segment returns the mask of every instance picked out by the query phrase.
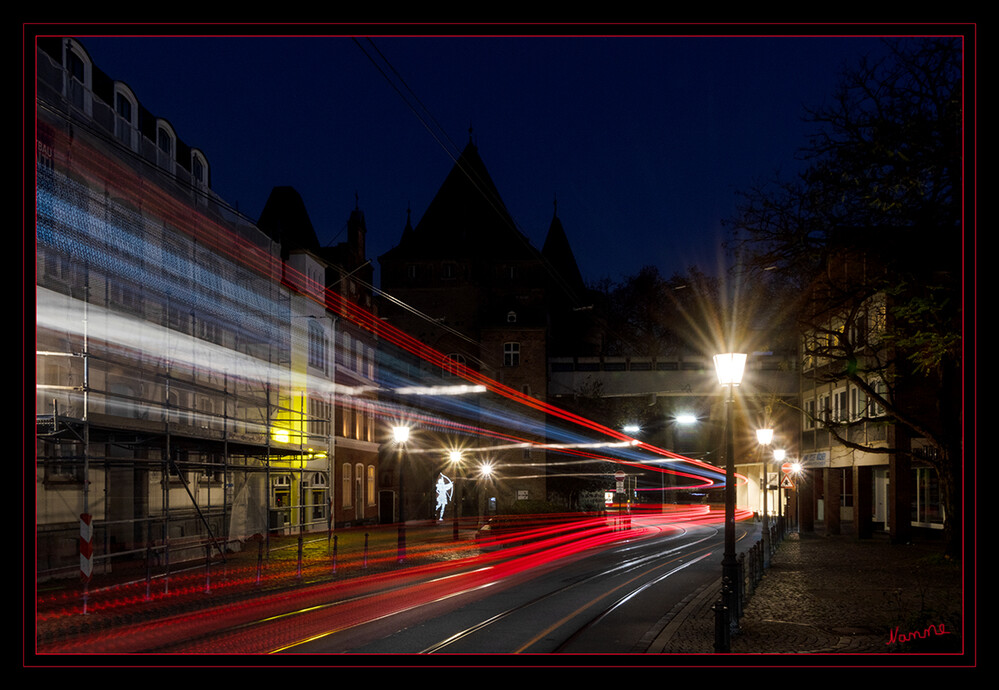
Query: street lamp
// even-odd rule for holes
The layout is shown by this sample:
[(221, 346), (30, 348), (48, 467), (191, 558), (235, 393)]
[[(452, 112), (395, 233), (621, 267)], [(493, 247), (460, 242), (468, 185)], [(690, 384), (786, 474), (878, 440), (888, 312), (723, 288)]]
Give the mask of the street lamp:
[[(780, 527), (783, 517), (783, 511), (782, 488), (783, 478), (779, 479), (777, 492), (778, 512), (778, 524)], [(774, 449), (773, 454), (775, 462), (783, 475), (783, 469), (781, 466), (786, 456), (786, 451), (783, 449)], [(781, 534), (783, 534), (783, 528), (781, 527), (782, 531)]]
[(795, 524), (796, 530), (800, 535), (800, 483), (801, 481), (800, 476), (803, 471), (803, 467), (800, 461), (796, 461), (791, 464), (791, 472), (795, 475), (796, 479), (794, 488), (795, 492), (795, 504), (796, 508), (795, 513)]
[(757, 436), (759, 444), (765, 448), (761, 452), (763, 464), (763, 518), (764, 522), (763, 531), (763, 543), (764, 565), (765, 568), (769, 566), (770, 556), (770, 523), (768, 503), (769, 484), (768, 479), (768, 465), (766, 447), (772, 443), (774, 432), (772, 428), (762, 428), (757, 430)]
[(726, 465), (724, 544), (724, 551), (722, 563), (723, 575), (723, 582), (727, 581), (727, 588), (723, 587), (728, 599), (725, 603), (728, 611), (730, 626), (735, 629), (738, 623), (739, 587), (739, 566), (735, 551), (735, 476), (733, 410), (734, 406), (734, 390), (742, 381), (747, 355), (743, 353), (727, 353), (714, 355), (714, 362), (719, 383), (722, 387), (728, 386), (729, 390), (728, 402), (726, 410)]
[(406, 535), (404, 511), (404, 482), (403, 459), (403, 449), (405, 444), (408, 440), (410, 430), (408, 426), (401, 425), (393, 427), (392, 431), (393, 435), (393, 439), (397, 447), (398, 453), (399, 479), (399, 515), (398, 538), (398, 561), (403, 562), (406, 552)]
[(479, 522), (482, 522), (483, 516), (484, 518), (486, 497), (483, 489), (483, 485), (491, 476), (494, 470), (493, 464), (488, 461), (484, 461), (479, 468), (480, 479), (479, 486)]
[[(458, 540), (459, 533), (458, 522), (458, 513), (461, 500), (461, 496), (462, 488), (460, 482), (455, 481), (456, 486), (455, 493), (456, 494), (453, 498), (453, 537), (454, 541)], [(461, 451), (452, 449), (449, 453), (449, 459), (454, 468), (454, 474), (457, 481), (461, 465), (462, 455)]]

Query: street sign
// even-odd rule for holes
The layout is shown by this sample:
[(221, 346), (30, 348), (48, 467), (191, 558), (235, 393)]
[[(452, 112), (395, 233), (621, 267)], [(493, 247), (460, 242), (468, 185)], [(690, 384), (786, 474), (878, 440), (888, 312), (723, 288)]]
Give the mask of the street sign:
[(793, 489), (794, 487), (793, 483), (789, 475), (785, 475), (781, 483), (781, 488), (788, 488)]
[(792, 464), (790, 463), (782, 463), (781, 468), (782, 472), (786, 475), (791, 473), (792, 469)]
[(624, 485), (625, 473), (619, 469), (615, 474), (616, 486), (616, 490), (619, 494), (624, 492)]

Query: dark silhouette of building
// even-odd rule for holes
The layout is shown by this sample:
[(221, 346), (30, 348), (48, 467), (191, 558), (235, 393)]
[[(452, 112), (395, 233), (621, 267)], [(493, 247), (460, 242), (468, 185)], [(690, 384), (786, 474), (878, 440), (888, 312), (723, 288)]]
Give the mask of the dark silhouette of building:
[[(521, 395), (543, 402), (548, 398), (548, 358), (552, 351), (572, 349), (582, 341), (584, 330), (581, 314), (586, 315), (585, 287), (558, 216), (554, 217), (542, 252), (517, 228), (475, 146), (470, 140), (416, 227), (408, 219), (398, 245), (381, 256), (381, 288), (389, 296), (380, 311), (391, 323), (443, 354), (458, 367), (467, 367), (496, 381)], [(489, 455), (497, 468), (490, 495), (500, 510), (510, 509), (514, 504), (547, 500), (546, 451), (537, 445), (546, 442), (546, 414), (508, 400), (509, 415), (524, 431), (524, 447), (495, 451)], [(455, 371), (413, 359), (412, 367), (424, 382), (455, 380)], [(483, 415), (482, 426), (495, 427), (495, 422)]]

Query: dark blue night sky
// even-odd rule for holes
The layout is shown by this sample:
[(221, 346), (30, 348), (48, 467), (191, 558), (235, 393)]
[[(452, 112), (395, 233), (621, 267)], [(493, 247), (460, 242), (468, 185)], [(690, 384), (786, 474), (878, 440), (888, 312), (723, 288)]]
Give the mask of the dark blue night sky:
[(651, 263), (668, 276), (692, 263), (714, 273), (723, 235), (721, 221), (735, 213), (736, 193), (757, 179), (794, 171), (797, 150), (806, 142), (802, 107), (829, 98), (844, 64), (855, 64), (859, 55), (883, 51), (879, 38), (797, 37), (376, 37), (372, 41), (347, 37), (240, 38), (92, 37), (77, 33), (97, 64), (112, 78), (126, 82), (152, 114), (167, 118), (183, 140), (208, 155), (215, 191), (251, 218), (257, 218), (273, 185), (292, 185), (302, 194), (322, 243), (339, 242), (357, 193), (368, 223), (368, 257), (375, 259), (399, 240), (410, 207), (415, 226), (472, 131), (481, 155), (521, 231), (540, 249), (558, 199), (558, 211), (586, 281), (617, 280)]

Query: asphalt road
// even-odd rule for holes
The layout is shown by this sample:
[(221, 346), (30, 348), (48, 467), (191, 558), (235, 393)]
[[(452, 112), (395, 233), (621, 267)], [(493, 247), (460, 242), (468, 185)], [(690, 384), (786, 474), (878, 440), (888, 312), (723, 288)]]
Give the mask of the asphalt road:
[[(652, 632), (671, 608), (702, 585), (719, 579), (724, 538), (719, 525), (688, 524), (649, 536), (646, 530), (635, 530), (635, 536), (560, 558), (546, 559), (549, 549), (520, 554), (516, 559), (480, 571), (444, 574), (439, 581), (421, 583), (402, 595), (408, 605), (394, 606), (376, 598), (367, 602), (368, 620), (345, 626), (343, 616), (330, 616), (327, 630), (311, 633), (307, 639), (281, 647), (284, 654), (423, 654), (445, 655), (482, 654), (612, 654), (645, 653)], [(747, 547), (755, 540), (753, 523), (738, 523), (739, 547)]]

